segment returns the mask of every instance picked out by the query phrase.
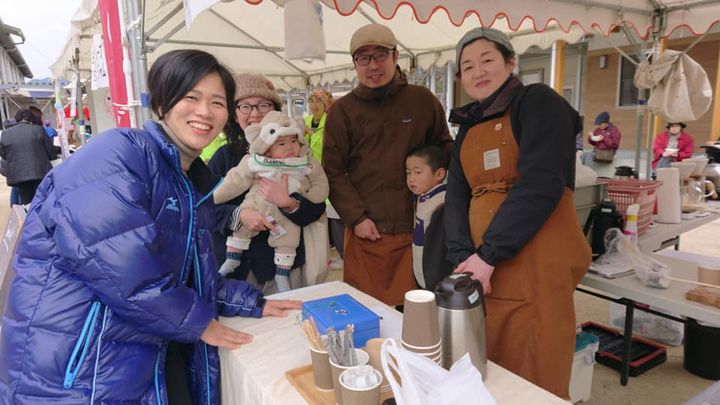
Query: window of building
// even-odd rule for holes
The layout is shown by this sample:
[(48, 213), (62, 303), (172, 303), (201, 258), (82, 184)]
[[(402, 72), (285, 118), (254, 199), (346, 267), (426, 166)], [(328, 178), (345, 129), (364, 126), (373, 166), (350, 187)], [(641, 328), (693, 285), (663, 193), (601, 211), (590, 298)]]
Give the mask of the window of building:
[(638, 89), (634, 84), (634, 77), (636, 70), (636, 66), (625, 58), (621, 56), (620, 58), (620, 67), (618, 83), (618, 92), (617, 103), (618, 107), (625, 107), (636, 106), (638, 103)]

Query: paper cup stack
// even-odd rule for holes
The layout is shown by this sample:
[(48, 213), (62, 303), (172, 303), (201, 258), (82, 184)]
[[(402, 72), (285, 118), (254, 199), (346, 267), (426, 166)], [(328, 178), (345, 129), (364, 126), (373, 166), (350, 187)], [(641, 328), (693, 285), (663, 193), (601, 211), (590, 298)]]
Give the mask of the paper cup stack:
[(438, 312), (434, 293), (426, 290), (411, 290), (405, 294), (403, 322), (401, 344), (404, 349), (414, 352), (430, 359), (442, 366), (442, 347), (438, 323)]

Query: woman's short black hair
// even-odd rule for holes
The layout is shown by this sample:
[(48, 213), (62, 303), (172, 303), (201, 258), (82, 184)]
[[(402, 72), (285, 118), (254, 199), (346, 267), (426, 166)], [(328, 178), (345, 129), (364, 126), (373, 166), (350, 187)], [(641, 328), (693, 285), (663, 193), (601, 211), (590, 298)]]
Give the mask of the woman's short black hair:
[(235, 113), (234, 97), (235, 93), (235, 82), (230, 71), (224, 66), (212, 55), (204, 51), (187, 49), (181, 49), (168, 52), (160, 56), (153, 64), (148, 75), (148, 85), (151, 109), (162, 119), (164, 114), (170, 110), (208, 74), (216, 73), (220, 76), (226, 95), (226, 101), (228, 113), (228, 121), (234, 121)]

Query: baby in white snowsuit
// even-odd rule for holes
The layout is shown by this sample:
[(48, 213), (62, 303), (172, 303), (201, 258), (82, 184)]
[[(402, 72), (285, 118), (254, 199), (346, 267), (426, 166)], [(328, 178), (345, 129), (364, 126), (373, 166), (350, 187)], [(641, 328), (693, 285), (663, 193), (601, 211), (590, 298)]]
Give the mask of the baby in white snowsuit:
[[(311, 154), (304, 138), (304, 131), (291, 121), (288, 116), (280, 112), (272, 111), (267, 114), (259, 124), (252, 124), (246, 128), (245, 134), (250, 145), (249, 152), (236, 167), (229, 170), (223, 182), (214, 192), (215, 203), (222, 203), (230, 200), (250, 189), (240, 207), (249, 207), (275, 222), (277, 232), (272, 232), (267, 241), (275, 252), (274, 259), (276, 270), (275, 280), (279, 291), (290, 290), (289, 276), (296, 254), (296, 250), (300, 242), (301, 229), (282, 214), (277, 206), (266, 201), (259, 193), (259, 178), (265, 178), (278, 181), (284, 174), (288, 175), (288, 190), (290, 194), (297, 192), (313, 203), (321, 203), (328, 197), (329, 187), (327, 178), (320, 164)], [(259, 233), (240, 227), (227, 241), (227, 257), (219, 271), (226, 276), (239, 266), (242, 251), (249, 249), (250, 239)]]

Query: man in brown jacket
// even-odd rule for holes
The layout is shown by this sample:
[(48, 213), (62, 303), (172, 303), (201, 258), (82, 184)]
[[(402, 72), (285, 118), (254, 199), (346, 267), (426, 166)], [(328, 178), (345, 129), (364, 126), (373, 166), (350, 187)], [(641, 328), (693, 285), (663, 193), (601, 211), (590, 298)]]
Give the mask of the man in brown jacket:
[(359, 83), (351, 92), (337, 101), (330, 110), (326, 121), (323, 154), (323, 165), (330, 184), (330, 199), (346, 226), (345, 238), (344, 281), (390, 305), (402, 305), (405, 292), (416, 287), (412, 272), (413, 198), (405, 183), (405, 158), (411, 149), (422, 144), (436, 144), (450, 151), (452, 143), (442, 107), (435, 96), (426, 88), (408, 84), (407, 79), (397, 65), (398, 57), (397, 42), (391, 30), (383, 25), (371, 24), (357, 30), (351, 38), (350, 49)]

